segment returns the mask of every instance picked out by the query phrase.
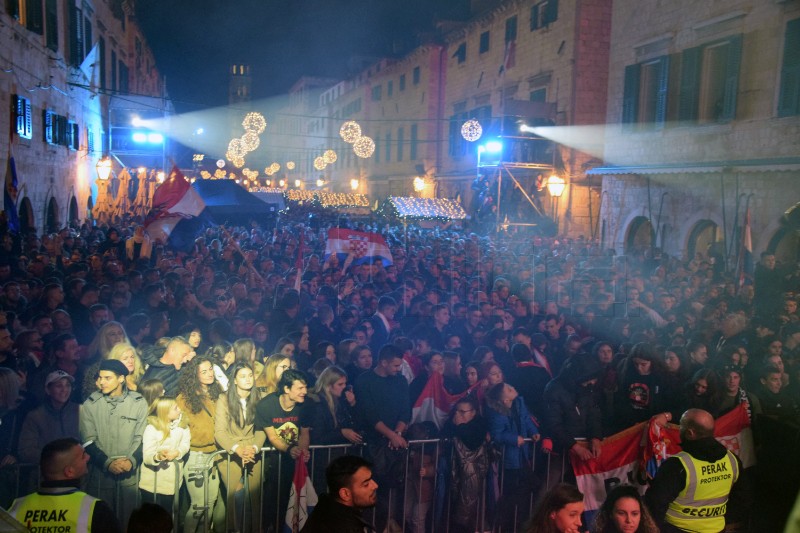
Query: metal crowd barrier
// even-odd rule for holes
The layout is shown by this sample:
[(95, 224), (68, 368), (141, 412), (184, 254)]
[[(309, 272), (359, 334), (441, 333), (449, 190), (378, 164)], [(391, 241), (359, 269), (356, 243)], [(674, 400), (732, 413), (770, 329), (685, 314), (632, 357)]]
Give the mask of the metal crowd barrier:
[[(456, 531), (451, 514), (453, 491), (450, 481), (454, 458), (447, 439), (408, 440), (409, 446), (403, 455), (404, 486), (388, 490), (389, 507), (386, 522), (391, 525), (389, 530), (415, 533)], [(206, 464), (184, 466), (184, 461), (175, 461), (175, 490), (172, 513), (176, 531), (183, 528), (183, 512), (190, 510), (202, 514), (200, 531), (207, 533), (212, 529), (211, 507), (209, 503), (209, 477), (214, 468), (227, 470), (227, 478), (230, 483), (231, 458), (226, 451), (221, 450), (209, 455)], [(536, 492), (532, 492), (523, 508), (516, 504), (511, 511), (513, 527), (504, 529), (500, 524), (499, 508), (504, 496), (502, 490), (506, 474), (504, 466), (505, 458), (502, 451), (496, 451), (481, 487), (480, 502), (470, 531), (520, 531), (524, 519), (531, 514), (535, 504)], [(310, 447), (311, 457), (308, 463), (308, 474), (318, 495), (325, 491), (324, 467), (335, 457), (343, 454), (365, 455), (365, 445), (340, 444), (327, 446), (315, 445)], [(531, 445), (530, 462), (525, 466), (523, 475), (544, 478), (541, 491), (564, 479), (564, 470), (568, 465), (564, 454), (547, 454), (544, 466), (537, 471), (538, 443), (525, 439)], [(240, 531), (249, 531), (256, 516), (265, 532), (270, 524), (264, 524), (266, 502), (263, 492), (257, 510), (252, 509), (249, 483), (245, 482), (243, 488)], [(267, 460), (278, 451), (271, 447), (263, 447), (256, 466), (260, 473), (260, 489), (273, 482), (279, 487), (286, 481), (280, 478), (285, 454), (279, 453), (275, 461), (277, 472), (267, 472)], [(182, 500), (186, 495), (180, 490), (184, 471), (202, 476), (204, 491), (203, 503), (199, 504)], [(424, 480), (421, 469), (414, 469), (413, 458), (419, 454), (420, 464), (424, 464), (425, 456), (432, 453), (433, 460), (432, 500), (426, 502), (422, 490), (414, 490), (410, 487), (421, 487)], [(34, 464), (15, 464), (0, 470), (12, 470), (15, 483), (12, 491), (16, 497), (33, 491), (27, 485), (23, 471), (39, 466)], [(282, 531), (284, 526), (279, 520), (286, 510), (277, 508), (275, 531)], [(230, 489), (221, 483), (219, 500), (226, 503), (232, 499), (223, 495)], [(364, 516), (375, 526), (378, 522), (378, 512), (374, 510)], [(119, 509), (120, 487), (117, 483), (114, 502), (109, 502), (115, 509)], [(141, 502), (140, 493), (137, 489), (137, 507)], [(156, 470), (154, 483), (157, 487), (159, 474)], [(277, 507), (280, 496), (279, 492), (273, 504)], [(551, 460), (553, 455), (559, 456), (554, 464)], [(240, 511), (226, 508), (226, 513)]]

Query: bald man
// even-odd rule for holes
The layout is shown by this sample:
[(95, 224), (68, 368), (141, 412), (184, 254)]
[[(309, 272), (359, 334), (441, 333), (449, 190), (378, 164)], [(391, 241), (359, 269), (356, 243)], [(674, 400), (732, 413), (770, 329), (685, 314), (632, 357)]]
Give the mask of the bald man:
[(79, 442), (73, 438), (62, 438), (49, 443), (41, 450), (40, 467), (42, 482), (38, 491), (14, 501), (9, 510), (10, 514), (32, 531), (64, 531), (72, 533), (117, 533), (121, 531), (116, 517), (108, 504), (79, 490), (80, 481), (87, 473), (89, 456)]
[(698, 409), (690, 409), (683, 414), (680, 421), (680, 434), (682, 451), (668, 458), (660, 467), (645, 496), (648, 507), (664, 533), (690, 532), (705, 533), (718, 533), (725, 529), (727, 520), (729, 524), (742, 519), (750, 505), (739, 482), (742, 467), (741, 461), (714, 438), (714, 419), (709, 412)]

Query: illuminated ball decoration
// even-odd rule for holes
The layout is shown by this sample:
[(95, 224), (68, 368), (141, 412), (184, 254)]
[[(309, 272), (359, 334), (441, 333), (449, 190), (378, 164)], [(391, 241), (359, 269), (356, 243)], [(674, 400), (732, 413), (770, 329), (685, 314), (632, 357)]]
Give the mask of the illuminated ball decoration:
[(220, 169), (224, 168), (225, 164), (225, 162), (223, 159), (219, 159), (216, 163), (216, 166)]
[(465, 121), (461, 128), (461, 134), (464, 139), (468, 141), (473, 142), (477, 140), (481, 137), (483, 132), (481, 124), (475, 119), (472, 119)]
[(318, 170), (322, 170), (326, 167), (326, 163), (323, 158), (324, 157), (320, 156), (315, 158), (313, 164), (315, 169)]
[(375, 144), (372, 138), (365, 136), (361, 136), (358, 140), (354, 142), (353, 147), (354, 153), (360, 158), (368, 158), (372, 156), (375, 150)]
[(237, 168), (241, 168), (245, 166), (245, 161), (243, 157), (237, 157), (239, 158), (234, 158), (232, 161), (233, 165)]
[(281, 166), (279, 163), (275, 162), (273, 162), (270, 167), (273, 171), (275, 173), (276, 173), (281, 170)]
[(200, 174), (203, 179), (211, 179), (211, 175), (209, 171), (205, 170), (201, 170)]
[(257, 135), (263, 133), (266, 127), (266, 121), (264, 117), (261, 113), (255, 112), (249, 112), (245, 117), (243, 121), (242, 125), (247, 132), (253, 132)]
[(415, 177), (413, 181), (413, 186), (415, 191), (419, 192), (424, 190), (425, 186), (425, 182), (424, 178), (420, 177)]
[(296, 166), (294, 161), (288, 161), (286, 164), (286, 168), (289, 170), (294, 170)]
[(331, 149), (329, 149), (324, 152), (322, 157), (325, 163), (328, 164), (332, 164), (336, 162), (338, 158), (338, 157), (335, 151)]
[(243, 158), (246, 152), (241, 140), (237, 138), (238, 139), (233, 139), (229, 142), (228, 149), (226, 153), (226, 158), (231, 161), (238, 158)]
[(260, 139), (257, 133), (253, 131), (248, 131), (241, 137), (240, 141), (241, 145), (246, 152), (251, 152), (255, 150), (259, 147), (260, 143)]
[(346, 142), (351, 144), (356, 142), (361, 136), (361, 129), (359, 125), (354, 121), (346, 121), (341, 127), (339, 132), (342, 139)]

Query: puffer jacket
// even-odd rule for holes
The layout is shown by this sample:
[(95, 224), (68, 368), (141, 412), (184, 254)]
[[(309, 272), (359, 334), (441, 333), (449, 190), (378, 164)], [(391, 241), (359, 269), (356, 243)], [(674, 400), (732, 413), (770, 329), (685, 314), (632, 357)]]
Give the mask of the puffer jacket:
[[(179, 464), (190, 449), (190, 429), (179, 426), (179, 421), (174, 421), (170, 427), (170, 434), (164, 439), (163, 432), (148, 424), (145, 429), (143, 439), (143, 464), (140, 475), (139, 487), (151, 493), (171, 495), (175, 494), (180, 486), (182, 478), (179, 474)], [(156, 461), (156, 456), (160, 450), (178, 450), (178, 457), (173, 461)]]

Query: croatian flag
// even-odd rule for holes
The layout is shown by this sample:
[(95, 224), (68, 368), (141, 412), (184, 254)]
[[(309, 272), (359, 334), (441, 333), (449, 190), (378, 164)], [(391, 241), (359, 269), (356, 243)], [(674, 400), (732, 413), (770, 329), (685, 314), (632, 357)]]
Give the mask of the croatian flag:
[[(645, 422), (636, 425), (603, 440), (601, 456), (585, 461), (573, 460), (573, 468), (579, 490), (584, 494), (585, 509), (589, 511), (598, 510), (606, 498), (607, 492), (620, 483), (633, 484), (643, 495), (647, 485), (647, 479), (653, 476), (663, 461), (670, 456), (681, 451), (678, 425), (658, 426), (651, 420), (649, 424)], [(715, 438), (741, 459), (744, 469), (753, 466), (756, 462), (749, 415), (745, 406), (741, 403), (737, 408), (717, 419), (715, 423)]]
[(304, 526), (309, 516), (317, 502), (318, 498), (308, 474), (306, 464), (301, 454), (296, 460), (295, 472), (290, 492), (285, 522), (284, 533), (298, 533)]
[(380, 234), (355, 231), (346, 229), (329, 229), (325, 253), (325, 261), (335, 254), (341, 263), (345, 262), (350, 254), (354, 255), (351, 265), (370, 264), (380, 262), (385, 266), (393, 264), (392, 256), (384, 238)]
[(435, 372), (430, 375), (426, 384), (413, 406), (411, 424), (427, 421), (433, 422), (440, 429), (443, 427), (453, 406), (459, 400), (469, 393), (472, 388), (460, 394), (452, 395), (447, 392), (445, 388), (442, 374)]
[(193, 188), (180, 170), (175, 165), (167, 178), (154, 192), (152, 204), (152, 208), (145, 221), (145, 228), (152, 239), (179, 249), (186, 249), (191, 247), (197, 235), (207, 221), (202, 214), (205, 209), (205, 203), (197, 191)]

